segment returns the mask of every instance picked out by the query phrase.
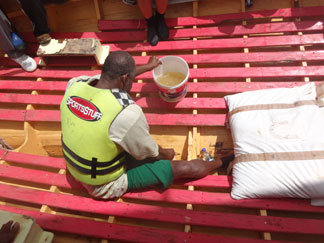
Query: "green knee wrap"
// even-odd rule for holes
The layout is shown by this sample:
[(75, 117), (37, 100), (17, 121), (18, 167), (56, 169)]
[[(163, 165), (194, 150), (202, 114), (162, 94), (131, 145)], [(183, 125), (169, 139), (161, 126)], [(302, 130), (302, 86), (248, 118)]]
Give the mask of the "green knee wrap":
[(128, 183), (128, 191), (132, 190), (136, 190), (146, 188), (150, 186), (158, 186), (164, 188), (166, 188), (172, 184), (173, 180), (173, 171), (169, 160), (160, 160), (153, 163), (148, 163), (142, 164), (138, 166), (127, 171)]

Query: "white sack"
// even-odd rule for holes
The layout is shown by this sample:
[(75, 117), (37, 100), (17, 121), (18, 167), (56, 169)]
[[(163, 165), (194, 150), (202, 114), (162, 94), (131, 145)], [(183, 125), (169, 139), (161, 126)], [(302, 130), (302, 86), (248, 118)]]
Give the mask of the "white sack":
[(229, 122), (232, 132), (236, 162), (233, 168), (233, 183), (231, 195), (234, 199), (270, 197), (324, 198), (324, 108), (320, 108), (316, 100), (316, 88), (313, 82), (302, 86), (291, 88), (281, 88), (246, 92), (225, 97), (229, 110)]

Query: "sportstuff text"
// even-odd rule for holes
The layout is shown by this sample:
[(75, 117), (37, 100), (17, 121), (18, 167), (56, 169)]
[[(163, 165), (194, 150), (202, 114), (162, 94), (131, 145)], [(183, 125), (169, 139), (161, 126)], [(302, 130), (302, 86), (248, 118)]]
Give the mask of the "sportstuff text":
[(101, 119), (102, 115), (100, 111), (95, 105), (90, 102), (86, 100), (76, 96), (71, 96), (73, 97), (68, 97), (66, 101), (66, 104), (72, 113), (73, 113), (78, 117), (84, 120), (91, 121), (97, 121)]

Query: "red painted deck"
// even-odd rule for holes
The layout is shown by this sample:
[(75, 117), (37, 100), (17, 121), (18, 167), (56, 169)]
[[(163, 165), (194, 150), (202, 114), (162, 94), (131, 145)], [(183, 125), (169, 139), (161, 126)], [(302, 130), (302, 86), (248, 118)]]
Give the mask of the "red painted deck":
[[(324, 207), (312, 207), (309, 200), (285, 199), (272, 199), (234, 200), (229, 195), (232, 178), (224, 175), (210, 176), (203, 179), (189, 182), (176, 182), (172, 188), (163, 192), (151, 190), (146, 192), (128, 193), (120, 201), (103, 201), (90, 198), (79, 183), (68, 174), (62, 173), (66, 169), (63, 159), (0, 150), (0, 197), (7, 205), (0, 205), (0, 209), (33, 216), (42, 227), (52, 231), (118, 241), (162, 242), (260, 242), (264, 233), (270, 233), (272, 241), (324, 242)], [(145, 23), (141, 21), (99, 21), (99, 28), (104, 32), (70, 33), (52, 33), (55, 38), (99, 38), (104, 45), (110, 44), (112, 50), (126, 50), (133, 54), (137, 64), (145, 64), (150, 55), (179, 55), (189, 63), (191, 69), (187, 97), (178, 103), (172, 104), (162, 101), (157, 94), (157, 89), (152, 82), (152, 73), (146, 73), (138, 77), (132, 88), (131, 94), (144, 111), (149, 124), (153, 127), (165, 126), (182, 128), (223, 129), (227, 111), (223, 95), (252, 90), (301, 85), (308, 81), (319, 82), (324, 80), (324, 52), (323, 19), (324, 7), (285, 9), (195, 18), (189, 17), (167, 20), (171, 29), (170, 40), (152, 47), (145, 43)], [(24, 72), (8, 58), (1, 57), (0, 61), (4, 68), (0, 70), (0, 122), (34, 126), (42, 130), (46, 125), (59, 127), (60, 118), (59, 107), (68, 79), (82, 75), (94, 75), (101, 72), (86, 60), (66, 60), (43, 67), (32, 73)], [(31, 32), (23, 35), (28, 44), (28, 52), (34, 55), (37, 47)], [(190, 226), (191, 232), (182, 232), (185, 225)], [(260, 210), (266, 210), (267, 215), (260, 217)], [(271, 18), (283, 18), (278, 22), (272, 22)], [(49, 209), (55, 209), (56, 214), (51, 214)], [(106, 219), (115, 217), (112, 223)], [(187, 209), (191, 203), (193, 210)], [(246, 19), (246, 25), (240, 24)], [(193, 186), (195, 190), (186, 190)]]

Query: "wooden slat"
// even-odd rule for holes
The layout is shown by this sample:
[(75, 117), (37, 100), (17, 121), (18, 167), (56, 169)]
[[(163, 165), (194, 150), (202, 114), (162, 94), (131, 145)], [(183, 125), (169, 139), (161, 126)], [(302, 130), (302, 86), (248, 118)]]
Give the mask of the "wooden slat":
[[(261, 34), (281, 32), (315, 31), (319, 31), (323, 30), (323, 21), (301, 21), (299, 22), (268, 23), (264, 24), (257, 24), (241, 26), (236, 26), (233, 28), (232, 26), (212, 27), (195, 28), (195, 29), (190, 28), (186, 29), (170, 29), (169, 39), (201, 37), (211, 37), (234, 36), (239, 36), (253, 34)], [(74, 38), (95, 38), (99, 39), (103, 43), (108, 43), (126, 41), (142, 41), (146, 39), (146, 31), (137, 31), (129, 30), (124, 32), (110, 32), (109, 34), (102, 32), (83, 32), (82, 34), (69, 32), (70, 33), (51, 33), (52, 37), (57, 39)], [(27, 37), (31, 35), (27, 35), (22, 37), (27, 41), (30, 39)]]
[[(207, 79), (216, 78), (243, 78), (248, 77), (252, 78), (275, 77), (285, 77), (324, 76), (324, 66), (309, 66), (303, 67), (298, 66), (294, 67), (252, 67), (247, 69), (238, 67), (224, 68), (208, 68), (190, 69), (190, 78), (209, 78)], [(86, 75), (93, 76), (97, 74), (101, 74), (99, 70), (92, 71), (76, 70), (64, 71), (66, 70), (60, 70), (59, 72), (56, 70), (38, 70), (32, 73), (27, 73), (22, 71), (19, 69), (12, 68), (14, 69), (4, 69), (0, 70), (0, 75), (6, 77), (26, 77), (31, 78), (31, 77), (54, 78), (64, 78), (68, 79), (82, 75)], [(152, 72), (148, 72), (137, 76), (137, 79), (152, 79)]]
[[(322, 16), (324, 11), (324, 7), (320, 6), (315, 7), (297, 8), (289, 8), (274, 10), (259, 11), (255, 11), (240, 13), (227, 14), (211, 16), (191, 17), (181, 17), (173, 19), (167, 19), (166, 22), (169, 27), (182, 26), (195, 26), (205, 25), (212, 24), (210, 25), (218, 24), (224, 21), (229, 20), (244, 20), (260, 18), (287, 17), (294, 17), (317, 16)], [(144, 19), (140, 19), (138, 20), (100, 20), (98, 23), (99, 29), (103, 31), (108, 30), (133, 29), (142, 29), (146, 28), (146, 23)]]
[[(315, 61), (324, 60), (324, 51), (320, 50), (313, 51), (297, 51), (275, 52), (261, 52), (239, 53), (223, 53), (211, 54), (189, 55), (177, 55), (185, 60), (189, 64), (209, 64), (242, 63), (247, 63), (245, 62), (254, 63), (270, 62), (303, 61)], [(74, 60), (71, 62), (60, 62), (57, 66), (87, 66), (92, 65), (85, 61), (81, 63)], [(134, 56), (134, 59), (137, 65), (142, 65), (147, 63), (149, 59), (149, 56)], [(14, 62), (9, 58), (0, 57), (0, 62), (5, 66), (20, 66), (15, 62)], [(38, 56), (35, 61), (39, 60)], [(48, 66), (52, 66), (50, 63)], [(82, 59), (76, 59), (79, 60), (84, 60)]]
[(19, 80), (21, 81), (15, 80), (0, 80), (0, 90), (29, 90), (50, 91), (65, 91), (67, 83), (66, 81), (51, 81), (41, 82), (33, 81), (29, 81)]
[[(130, 226), (97, 221), (50, 214), (16, 208), (0, 205), (0, 209), (33, 217), (41, 227), (50, 231), (56, 231), (93, 237), (116, 240), (131, 242), (149, 242), (147, 243), (161, 242), (161, 239), (166, 242), (202, 242), (219, 242), (230, 243), (234, 242), (245, 243), (264, 242), (266, 241), (252, 239), (228, 237), (214, 235), (186, 233), (148, 228), (134, 226)], [(280, 241), (272, 241), (276, 243)]]
[(11, 121), (24, 121), (25, 119), (25, 117), (26, 111), (22, 110), (16, 110), (4, 109), (0, 109), (0, 120)]
[(120, 203), (112, 201), (99, 201), (89, 198), (57, 193), (42, 191), (0, 184), (0, 195), (2, 198), (37, 204), (43, 204), (54, 207), (67, 209), (82, 212), (94, 213), (104, 215), (110, 215), (131, 218), (184, 224), (189, 223), (192, 225), (227, 228), (263, 231), (279, 232), (313, 234), (323, 235), (324, 222), (320, 220), (284, 218), (276, 217), (264, 217), (252, 215), (245, 215), (226, 213), (196, 211), (173, 208), (168, 208), (127, 203)]
[[(159, 98), (148, 98), (144, 97), (142, 98), (136, 99), (136, 103), (143, 108), (150, 108), (173, 109), (190, 109), (194, 108), (209, 109), (226, 109), (226, 105), (223, 98), (201, 98), (197, 100), (192, 98), (186, 98), (176, 103), (172, 103), (166, 102)], [(52, 105), (59, 106), (64, 96), (56, 95), (37, 95), (27, 94), (5, 93), (0, 93), (0, 103), (8, 103), (27, 104), (48, 105)]]
[[(216, 39), (206, 40), (192, 41), (194, 40), (175, 41), (159, 42), (159, 44), (154, 47), (147, 43), (143, 43), (139, 44), (136, 42), (131, 43), (127, 43), (109, 44), (111, 51), (122, 50), (130, 52), (167, 51), (188, 50), (213, 49), (236, 48), (261, 47), (279, 46), (294, 45), (306, 45), (323, 44), (324, 42), (322, 34), (309, 34), (300, 36), (296, 35), (286, 35), (284, 39), (280, 36), (262, 37), (238, 38)], [(32, 44), (28, 46), (27, 52), (32, 55), (36, 55), (35, 54), (39, 45)]]
[(110, 44), (111, 51), (122, 50), (130, 52), (147, 51), (164, 51), (187, 50), (198, 49), (196, 50), (205, 49), (214, 49), (237, 48), (266, 47), (274, 46), (297, 45), (305, 45), (324, 44), (323, 34), (310, 34), (301, 36), (295, 35), (286, 35), (284, 39), (280, 36), (263, 37), (237, 38), (218, 39), (204, 40), (195, 41), (191, 40), (177, 41), (159, 42), (158, 46), (153, 46), (153, 47), (146, 43), (139, 45), (134, 44), (136, 43), (130, 43)]
[[(188, 92), (191, 93), (197, 92), (202, 93), (234, 93), (247, 91), (252, 90), (266, 89), (275, 88), (289, 88), (305, 84), (304, 82), (253, 82), (249, 83), (243, 82), (200, 82), (196, 83), (190, 82), (188, 84)], [(28, 90), (51, 91), (65, 91), (67, 81), (48, 81), (44, 82), (28, 81), (20, 81), (4, 80), (0, 80), (0, 90)], [(158, 90), (154, 83), (134, 83), (131, 92), (134, 93), (144, 93), (157, 92)]]
[(62, 101), (63, 96), (55, 95), (41, 95), (25, 94), (5, 93), (0, 93), (0, 102), (3, 103), (9, 103), (28, 104), (48, 105), (60, 105), (61, 101)]
[[(29, 165), (35, 166), (52, 168), (57, 169), (65, 169), (66, 165), (63, 159), (60, 158), (48, 157), (36, 155), (21, 153), (14, 152), (10, 151), (8, 151), (4, 157), (2, 159), (6, 160), (6, 161), (20, 164)], [(4, 151), (2, 150), (0, 150), (0, 151)]]
[[(186, 114), (158, 114), (146, 113), (145, 115), (147, 120), (150, 125), (155, 125), (178, 126), (223, 126), (225, 122), (225, 114), (201, 114), (196, 115)], [(34, 122), (32, 121), (51, 122), (60, 122), (60, 110), (29, 110), (25, 111), (21, 110), (12, 110), (0, 109), (0, 120), (15, 121), (27, 121)]]
[(58, 110), (27, 110), (26, 113), (26, 121), (30, 121), (30, 122), (34, 121), (51, 122), (60, 122), (60, 111)]
[(228, 193), (211, 193), (207, 192), (191, 191), (173, 189), (162, 192), (150, 191), (139, 193), (128, 193), (123, 196), (125, 198), (138, 199), (142, 200), (157, 201), (161, 201), (173, 203), (178, 203), (215, 206), (221, 206), (241, 208), (246, 208), (263, 209), (284, 211), (303, 212), (316, 212), (320, 213), (324, 212), (324, 207), (315, 207), (310, 205), (310, 200), (306, 199), (246, 199), (236, 200), (232, 199)]

